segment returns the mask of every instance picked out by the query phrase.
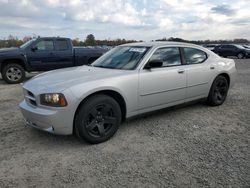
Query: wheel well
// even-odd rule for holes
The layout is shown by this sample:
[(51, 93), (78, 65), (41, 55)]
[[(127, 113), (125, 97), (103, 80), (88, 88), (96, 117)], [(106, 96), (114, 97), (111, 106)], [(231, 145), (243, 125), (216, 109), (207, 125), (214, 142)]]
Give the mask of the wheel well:
[[(122, 116), (122, 120), (123, 122), (126, 118), (126, 104), (124, 99), (118, 92), (111, 90), (101, 90), (103, 91), (99, 91), (89, 95), (90, 96), (85, 97), (78, 106), (74, 116), (74, 122), (75, 120), (76, 114), (77, 114), (80, 109), (80, 108), (84, 103), (86, 101), (91, 97), (97, 94), (103, 94), (111, 97), (116, 100), (119, 105), (121, 109)], [(75, 128), (74, 126), (74, 130), (75, 132)]]
[(228, 74), (227, 73), (223, 73), (218, 75), (219, 76), (224, 76), (227, 80), (229, 87), (230, 85), (230, 78)]
[(20, 59), (7, 59), (8, 60), (4, 60), (2, 63), (0, 72), (1, 71), (2, 73), (3, 68), (8, 64), (13, 63), (17, 64), (23, 67), (24, 69), (25, 67), (24, 62)]

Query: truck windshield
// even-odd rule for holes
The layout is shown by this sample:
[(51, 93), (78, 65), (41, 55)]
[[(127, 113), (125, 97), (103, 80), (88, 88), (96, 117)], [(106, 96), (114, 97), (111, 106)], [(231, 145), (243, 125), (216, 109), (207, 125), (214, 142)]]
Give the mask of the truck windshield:
[(19, 47), (23, 49), (30, 45), (34, 40), (35, 42), (35, 39), (32, 39), (28, 41)]
[(149, 47), (139, 46), (120, 46), (111, 50), (102, 56), (93, 63), (92, 66), (97, 67), (107, 68), (114, 69), (118, 69), (131, 70), (135, 69), (138, 64), (147, 52), (149, 49)]

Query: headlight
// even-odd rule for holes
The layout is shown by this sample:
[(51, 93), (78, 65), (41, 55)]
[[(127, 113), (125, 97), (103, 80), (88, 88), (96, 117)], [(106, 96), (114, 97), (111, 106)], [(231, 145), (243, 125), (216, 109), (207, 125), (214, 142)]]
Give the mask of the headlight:
[(67, 102), (63, 94), (57, 93), (49, 93), (47, 94), (41, 94), (40, 97), (40, 103), (43, 105), (57, 107), (63, 107), (67, 105)]

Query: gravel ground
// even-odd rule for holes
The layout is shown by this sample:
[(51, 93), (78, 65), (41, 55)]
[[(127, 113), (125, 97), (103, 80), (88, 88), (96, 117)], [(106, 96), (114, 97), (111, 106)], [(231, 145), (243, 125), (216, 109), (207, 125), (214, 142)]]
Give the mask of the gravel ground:
[(239, 75), (235, 86), (230, 92), (225, 104), (219, 107), (209, 107), (202, 103), (198, 103), (169, 109), (136, 118), (123, 123), (118, 132), (110, 141), (97, 145), (89, 145), (81, 142), (73, 136), (55, 136), (26, 127), (17, 105), (22, 99), (22, 91), (20, 85), (7, 85), (0, 79), (0, 187), (133, 187), (250, 187), (250, 181), (250, 60), (236, 60)]

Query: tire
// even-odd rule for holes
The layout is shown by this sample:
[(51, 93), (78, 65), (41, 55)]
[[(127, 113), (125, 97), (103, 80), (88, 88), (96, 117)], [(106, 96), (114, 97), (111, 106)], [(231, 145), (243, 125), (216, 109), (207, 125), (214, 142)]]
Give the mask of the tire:
[(229, 84), (227, 80), (224, 76), (220, 75), (216, 77), (210, 89), (209, 95), (207, 99), (207, 104), (211, 106), (218, 106), (223, 104), (226, 99), (229, 87)]
[(25, 78), (25, 71), (23, 67), (21, 65), (13, 63), (10, 63), (3, 67), (3, 69), (1, 73), (2, 74), (2, 78), (9, 84), (17, 84), (23, 82), (23, 81)]
[(237, 55), (238, 59), (243, 59), (244, 58), (244, 54), (242, 53), (240, 53)]
[(75, 121), (75, 132), (78, 137), (83, 140), (89, 143), (93, 144), (97, 144), (106, 141), (112, 137), (117, 131), (121, 122), (122, 116), (120, 107), (116, 100), (111, 97), (102, 94), (98, 94), (91, 97), (85, 102), (82, 104), (76, 116)]

